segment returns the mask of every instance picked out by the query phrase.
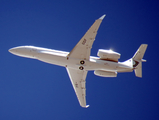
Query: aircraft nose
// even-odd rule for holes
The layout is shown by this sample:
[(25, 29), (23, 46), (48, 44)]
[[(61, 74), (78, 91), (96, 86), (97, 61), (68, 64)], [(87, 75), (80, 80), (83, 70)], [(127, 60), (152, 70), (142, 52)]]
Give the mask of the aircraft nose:
[(13, 48), (9, 49), (9, 51), (10, 53), (14, 54), (18, 51), (17, 50), (16, 48)]
[(23, 47), (21, 46), (17, 47), (15, 47), (8, 50), (10, 53), (17, 55), (19, 55), (23, 49)]
[(34, 53), (32, 49), (31, 47), (21, 46), (17, 46), (19, 47), (15, 47), (8, 50), (9, 52), (15, 55), (23, 57), (35, 58), (34, 54), (35, 54), (35, 50)]

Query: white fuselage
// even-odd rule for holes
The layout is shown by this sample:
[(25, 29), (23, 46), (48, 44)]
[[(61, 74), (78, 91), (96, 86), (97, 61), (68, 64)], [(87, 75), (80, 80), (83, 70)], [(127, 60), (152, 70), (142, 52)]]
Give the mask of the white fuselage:
[(111, 50), (99, 49), (97, 53), (97, 57), (90, 56), (92, 46), (96, 37), (97, 33), (98, 30), (101, 23), (105, 16), (106, 15), (103, 15), (93, 23), (93, 24), (70, 52), (61, 51), (50, 49), (43, 48), (39, 47), (29, 46), (23, 46), (15, 47), (11, 49), (8, 51), (16, 55), (23, 57), (35, 59), (48, 63), (60, 66), (65, 67), (69, 76), (71, 82), (74, 89), (79, 102), (81, 106), (85, 108), (89, 107), (90, 106), (86, 104), (86, 80), (87, 72), (90, 71), (94, 71), (94, 74), (98, 76), (105, 77), (116, 77), (118, 72), (131, 72), (135, 69), (135, 75), (138, 77), (142, 77), (142, 68), (141, 70), (143, 56), (147, 47), (147, 44), (142, 44), (132, 58), (129, 59), (123, 62), (118, 62), (119, 57), (120, 59), (120, 54)]
[(80, 64), (81, 59), (77, 59), (69, 57), (69, 58), (67, 57), (69, 53), (69, 52), (60, 51), (56, 50), (43, 48), (39, 47), (29, 46), (19, 46), (21, 47), (16, 47), (9, 50), (12, 53), (19, 56), (24, 57), (30, 58), (37, 59), (44, 62), (52, 64), (61, 66), (75, 69), (79, 69), (79, 68), (81, 65), (84, 69), (85, 70), (89, 71), (94, 70), (112, 71), (115, 72), (130, 72), (134, 69), (128, 65), (125, 64), (121, 62), (115, 62), (104, 60), (102, 60), (98, 57), (92, 57), (91, 55), (89, 60), (84, 60), (85, 62), (84, 64)]

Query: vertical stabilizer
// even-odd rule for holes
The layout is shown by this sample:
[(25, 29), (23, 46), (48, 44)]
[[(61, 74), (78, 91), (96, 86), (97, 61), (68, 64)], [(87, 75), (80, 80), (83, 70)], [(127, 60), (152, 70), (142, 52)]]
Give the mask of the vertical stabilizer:
[(141, 45), (134, 55), (132, 59), (133, 59), (133, 65), (136, 77), (137, 76), (138, 77), (142, 77), (142, 62), (146, 62), (147, 61), (142, 59), (144, 55), (148, 45), (146, 44), (141, 44)]
[(141, 61), (144, 55), (147, 48), (147, 44), (141, 44), (141, 45), (134, 55), (133, 58), (133, 60), (140, 61)]

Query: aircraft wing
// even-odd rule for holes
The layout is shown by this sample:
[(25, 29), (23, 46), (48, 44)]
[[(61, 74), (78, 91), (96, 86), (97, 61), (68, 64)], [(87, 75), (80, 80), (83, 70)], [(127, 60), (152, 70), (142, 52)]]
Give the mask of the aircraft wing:
[(79, 102), (81, 106), (86, 108), (90, 106), (88, 105), (86, 105), (86, 96), (85, 98), (86, 94), (85, 81), (87, 75), (87, 71), (82, 70), (78, 70), (70, 68), (66, 68), (70, 78), (72, 84), (76, 94)]
[(68, 57), (71, 57), (79, 59), (88, 60), (89, 60), (90, 56), (90, 52), (94, 41), (99, 27), (101, 23), (105, 16), (104, 14), (103, 16), (96, 20), (94, 23), (85, 34), (81, 39), (72, 50), (69, 54)]
[[(69, 60), (69, 57), (84, 60), (89, 60), (90, 58), (90, 52), (94, 41), (99, 27), (101, 23), (105, 16), (104, 14), (103, 16), (96, 20), (94, 23), (85, 34), (72, 50), (67, 56)], [(66, 68), (70, 78), (72, 84), (76, 94), (79, 102), (81, 106), (86, 108), (90, 106), (86, 105), (86, 95), (85, 80), (87, 75), (87, 71), (83, 70), (68, 68)]]

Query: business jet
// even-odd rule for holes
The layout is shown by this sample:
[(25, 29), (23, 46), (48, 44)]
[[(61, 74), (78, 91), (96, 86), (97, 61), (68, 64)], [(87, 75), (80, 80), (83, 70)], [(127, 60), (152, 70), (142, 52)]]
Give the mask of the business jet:
[(117, 73), (128, 72), (132, 72), (134, 69), (136, 77), (142, 77), (142, 62), (146, 62), (146, 60), (142, 59), (144, 55), (147, 48), (147, 44), (141, 44), (141, 45), (136, 52), (132, 58), (123, 62), (119, 62), (118, 59), (120, 58), (120, 54), (111, 50), (99, 49), (97, 55), (99, 57), (90, 56), (91, 52), (91, 49), (97, 33), (99, 27), (101, 23), (105, 16), (106, 15), (103, 15), (93, 23), (93, 24), (81, 39), (72, 50), (71, 52), (68, 52), (50, 49), (40, 47), (30, 46), (22, 46), (16, 47), (9, 49), (9, 52), (16, 55), (23, 57), (35, 59), (48, 63), (60, 66), (65, 67), (67, 71), (73, 87), (79, 102), (80, 106), (86, 108), (90, 106), (86, 104), (86, 90), (85, 83), (88, 70), (89, 71), (94, 71), (94, 74), (98, 76), (105, 77), (117, 77)]

